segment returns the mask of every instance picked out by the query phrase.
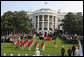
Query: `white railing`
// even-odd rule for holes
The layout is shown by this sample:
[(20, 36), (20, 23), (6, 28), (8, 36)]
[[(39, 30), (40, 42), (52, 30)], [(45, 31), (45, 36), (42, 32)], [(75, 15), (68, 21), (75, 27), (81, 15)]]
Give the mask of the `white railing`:
[(48, 12), (57, 13), (56, 11), (36, 11), (32, 13), (44, 12)]

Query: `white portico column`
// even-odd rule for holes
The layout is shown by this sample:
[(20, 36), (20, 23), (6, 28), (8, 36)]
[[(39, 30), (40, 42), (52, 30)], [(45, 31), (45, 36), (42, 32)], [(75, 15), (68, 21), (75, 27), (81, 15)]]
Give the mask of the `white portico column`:
[(57, 29), (58, 25), (57, 26), (58, 21), (55, 15), (55, 29)]
[(38, 31), (39, 29), (39, 14), (38, 16)]
[(48, 32), (49, 30), (49, 14), (48, 16)]
[(44, 15), (42, 15), (42, 30), (44, 34)]
[(53, 28), (54, 16), (52, 16), (52, 30), (53, 32)]

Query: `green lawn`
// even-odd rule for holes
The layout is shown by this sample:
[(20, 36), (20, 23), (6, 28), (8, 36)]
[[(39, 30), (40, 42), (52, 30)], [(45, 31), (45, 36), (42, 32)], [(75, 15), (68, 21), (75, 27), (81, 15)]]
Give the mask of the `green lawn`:
[[(45, 41), (45, 51), (42, 51), (41, 44), (42, 40), (39, 40), (39, 45), (40, 55), (45, 56), (49, 55), (52, 56), (61, 56), (61, 47), (64, 46), (65, 50), (65, 56), (68, 56), (67, 51), (68, 53), (68, 48), (73, 46), (71, 45), (73, 44), (65, 44), (64, 41), (59, 38), (58, 37), (56, 41), (57, 47), (54, 47), (54, 40), (52, 41)], [(25, 56), (25, 54), (28, 54), (28, 56), (32, 56), (35, 55), (35, 48), (34, 47), (30, 50), (28, 50), (28, 48), (23, 49), (25, 50), (20, 50), (19, 48), (15, 48), (11, 46), (14, 44), (10, 43), (1, 43), (1, 55), (2, 57), (5, 52), (7, 55), (8, 56), (10, 56), (11, 53), (15, 55), (13, 56), (17, 56), (17, 54), (20, 54), (21, 56)], [(34, 41), (34, 45), (36, 41), (38, 39), (40, 39), (38, 37), (34, 39), (33, 38)], [(76, 46), (76, 45), (75, 44), (75, 46)]]

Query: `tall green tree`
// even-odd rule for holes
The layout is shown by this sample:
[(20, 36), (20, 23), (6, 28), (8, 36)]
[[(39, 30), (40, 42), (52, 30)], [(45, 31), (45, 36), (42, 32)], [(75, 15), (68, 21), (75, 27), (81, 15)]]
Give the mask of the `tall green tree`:
[[(76, 15), (76, 20), (77, 18), (76, 23), (77, 21), (75, 30), (77, 33), (82, 34), (83, 34), (83, 16), (81, 12), (78, 12)], [(77, 30), (78, 31), (76, 31), (76, 30)]]
[(5, 15), (2, 15), (1, 20), (1, 31), (4, 31), (6, 34), (6, 31), (12, 30), (16, 29), (15, 28), (11, 23), (13, 16), (13, 12), (9, 11), (8, 11), (3, 14)]
[(16, 11), (14, 12), (8, 11), (4, 13), (1, 17), (1, 31), (3, 32), (4, 30), (4, 32), (8, 31), (12, 31), (12, 32), (16, 31), (20, 31), (20, 30), (24, 32), (24, 31), (28, 31), (31, 32), (32, 30), (32, 23), (30, 19), (29, 20), (29, 16), (28, 16), (26, 11), (18, 11), (20, 12)]
[[(63, 20), (61, 21), (64, 23), (60, 24), (63, 26), (64, 31), (66, 31), (72, 34), (75, 33), (80, 34), (78, 33), (82, 33), (83, 29), (83, 18), (82, 13), (78, 12), (80, 13), (74, 13), (70, 12), (66, 15), (65, 15)], [(81, 31), (80, 32), (80, 30), (81, 30)]]
[(30, 25), (32, 24), (30, 18), (29, 20), (29, 16), (28, 16), (26, 11), (22, 11), (18, 12), (15, 12), (14, 19), (13, 19), (16, 27), (18, 31), (19, 30), (24, 30), (22, 31), (28, 30), (29, 31), (30, 30), (32, 26)]

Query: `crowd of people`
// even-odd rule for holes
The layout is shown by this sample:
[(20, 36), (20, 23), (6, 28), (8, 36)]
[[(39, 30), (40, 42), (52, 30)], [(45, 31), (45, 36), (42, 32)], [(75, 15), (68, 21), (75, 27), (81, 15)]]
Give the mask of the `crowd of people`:
[(78, 34), (73, 35), (65, 34), (61, 34), (63, 35), (59, 35), (59, 39), (60, 38), (69, 44), (72, 43), (70, 44), (74, 43), (78, 44), (78, 40), (81, 40), (79, 41), (83, 42), (83, 36), (77, 35)]
[(28, 39), (32, 39), (33, 37), (33, 35), (29, 33), (27, 34), (15, 34), (3, 35), (1, 37), (1, 42), (12, 42), (12, 41), (17, 39), (19, 36), (22, 40), (22, 38)]

